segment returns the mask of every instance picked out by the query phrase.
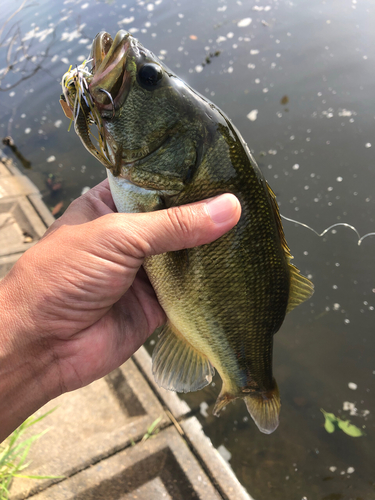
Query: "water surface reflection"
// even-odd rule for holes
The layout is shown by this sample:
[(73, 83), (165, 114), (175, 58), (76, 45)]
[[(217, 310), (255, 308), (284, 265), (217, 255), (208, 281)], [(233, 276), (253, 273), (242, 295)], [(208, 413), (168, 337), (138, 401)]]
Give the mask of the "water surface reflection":
[[(102, 29), (114, 34), (120, 27), (131, 31), (194, 88), (211, 99), (227, 113), (244, 136), (278, 198), (282, 214), (304, 222), (321, 231), (335, 222), (350, 222), (362, 234), (375, 230), (374, 107), (373, 99), (375, 34), (373, 29), (374, 1), (238, 1), (204, 0), (185, 2), (172, 0), (111, 2), (65, 0), (59, 4), (42, 0), (19, 13), (15, 20), (22, 38), (33, 42), (26, 55), (42, 66), (26, 80), (11, 88), (29, 69), (17, 65), (5, 75), (7, 43), (0, 48), (0, 101), (2, 138), (9, 134), (33, 167), (27, 174), (39, 186), (51, 208), (62, 202), (66, 205), (87, 186), (91, 187), (105, 177), (105, 169), (86, 152), (64, 118), (59, 105), (60, 78), (70, 65), (81, 62), (88, 54), (92, 38)], [(374, 236), (358, 247), (354, 233), (342, 227), (320, 239), (304, 228), (285, 223), (285, 231), (297, 266), (315, 282), (316, 295), (289, 315), (275, 339), (275, 372), (282, 397), (281, 427), (271, 436), (261, 435), (250, 420), (242, 401), (230, 405), (218, 420), (210, 414), (221, 383), (184, 397), (195, 410), (214, 445), (230, 452), (230, 463), (242, 483), (257, 500), (314, 499), (366, 500), (375, 497), (374, 456), (374, 313), (375, 301)], [(320, 408), (350, 419), (367, 433), (363, 438), (352, 438), (338, 431), (328, 435)], [(2, 1), (1, 24), (14, 12), (16, 2)]]

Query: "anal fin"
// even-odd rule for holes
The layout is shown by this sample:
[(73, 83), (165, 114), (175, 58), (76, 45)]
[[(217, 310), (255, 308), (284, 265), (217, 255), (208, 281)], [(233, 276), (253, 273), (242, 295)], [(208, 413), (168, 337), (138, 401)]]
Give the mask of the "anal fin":
[(195, 349), (178, 332), (174, 333), (172, 324), (167, 323), (160, 334), (152, 356), (152, 369), (155, 380), (160, 387), (178, 392), (188, 392), (200, 390), (211, 382), (214, 374), (214, 369), (208, 359)]

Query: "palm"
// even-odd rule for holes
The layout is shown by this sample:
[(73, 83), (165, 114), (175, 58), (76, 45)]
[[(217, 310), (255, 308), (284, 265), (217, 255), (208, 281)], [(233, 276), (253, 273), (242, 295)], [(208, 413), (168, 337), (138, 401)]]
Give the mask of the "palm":
[(85, 385), (103, 376), (120, 365), (137, 350), (152, 332), (167, 320), (142, 267), (143, 258), (209, 243), (220, 237), (238, 222), (241, 213), (239, 201), (232, 194), (148, 214), (117, 214), (110, 192), (108, 182), (103, 182), (73, 202), (60, 219), (55, 222), (40, 241), (24, 253), (0, 284), (0, 295), (3, 308), (0, 317), (0, 421), (0, 440), (6, 437), (21, 421), (57, 395)]
[[(130, 272), (123, 271), (125, 276), (124, 282), (114, 287), (112, 277), (107, 275), (108, 279), (107, 283), (90, 283), (90, 288), (98, 290), (94, 294), (81, 288), (82, 299), (76, 298), (74, 308), (65, 306), (66, 302), (66, 295), (72, 295), (68, 285), (60, 296), (62, 311), (60, 315), (64, 317), (63, 334), (54, 338), (52, 347), (61, 363), (61, 373), (65, 374), (63, 384), (71, 390), (89, 383), (99, 376), (103, 376), (121, 364), (142, 345), (150, 334), (165, 321), (165, 314), (158, 302), (152, 287), (143, 269), (141, 267), (133, 280)], [(91, 298), (88, 305), (87, 295)], [(129, 280), (133, 281), (130, 287)]]
[[(107, 244), (104, 258), (85, 250), (82, 246), (75, 254), (75, 259), (57, 260), (55, 254), (56, 240), (64, 242), (58, 246), (60, 255), (69, 255), (69, 247), (75, 247), (75, 235), (79, 235), (78, 223), (84, 223), (93, 218), (90, 212), (92, 201), (90, 205), (77, 207), (73, 205), (51, 228), (44, 242), (45, 259), (44, 266), (47, 274), (59, 275), (55, 288), (44, 307), (45, 311), (46, 339), (60, 365), (60, 373), (64, 375), (61, 382), (68, 391), (87, 384), (111, 371), (122, 363), (143, 344), (149, 335), (166, 320), (165, 314), (160, 305), (145, 272), (142, 267), (142, 259), (137, 259), (116, 253), (115, 245)], [(96, 218), (114, 212), (113, 203), (106, 184), (102, 184), (93, 190)], [(67, 234), (61, 238), (62, 230)], [(59, 229), (60, 235), (54, 234)], [(41, 246), (37, 249), (40, 255)]]

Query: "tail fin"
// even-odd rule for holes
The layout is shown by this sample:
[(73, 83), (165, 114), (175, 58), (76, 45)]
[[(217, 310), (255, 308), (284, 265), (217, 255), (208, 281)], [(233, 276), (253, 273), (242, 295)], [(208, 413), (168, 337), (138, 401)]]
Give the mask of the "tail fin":
[(274, 388), (266, 394), (256, 393), (244, 397), (247, 408), (251, 416), (261, 432), (266, 434), (270, 434), (275, 431), (279, 424), (279, 415), (281, 406), (279, 392), (276, 381), (274, 381)]

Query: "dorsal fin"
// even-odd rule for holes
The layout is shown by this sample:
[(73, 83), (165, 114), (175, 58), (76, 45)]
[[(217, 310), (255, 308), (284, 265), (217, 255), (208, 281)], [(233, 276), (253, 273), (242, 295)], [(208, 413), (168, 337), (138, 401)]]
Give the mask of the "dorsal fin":
[(214, 369), (206, 357), (193, 348), (184, 338), (182, 335), (174, 331), (173, 325), (167, 323), (160, 334), (158, 342), (154, 349), (152, 359), (152, 369), (155, 380), (160, 387), (178, 392), (187, 392), (200, 390), (211, 382), (214, 374)]
[(282, 247), (288, 262), (290, 277), (290, 284), (289, 299), (287, 309), (287, 313), (294, 309), (297, 306), (312, 296), (314, 289), (312, 282), (301, 274), (297, 267), (290, 263), (291, 259), (293, 259), (286, 241), (278, 206), (275, 195), (270, 186), (266, 183), (270, 197), (271, 203), (273, 209)]
[(293, 257), (290, 252), (290, 250), (286, 241), (284, 232), (281, 220), (279, 209), (276, 199), (276, 197), (273, 191), (266, 181), (266, 184), (270, 198), (271, 204), (275, 217), (276, 224), (280, 239), (281, 244), (285, 254), (289, 262)]
[(288, 304), (286, 313), (288, 313), (294, 309), (297, 306), (312, 296), (314, 292), (314, 286), (312, 282), (307, 278), (301, 274), (299, 270), (293, 264), (289, 263), (290, 279), (290, 288)]

